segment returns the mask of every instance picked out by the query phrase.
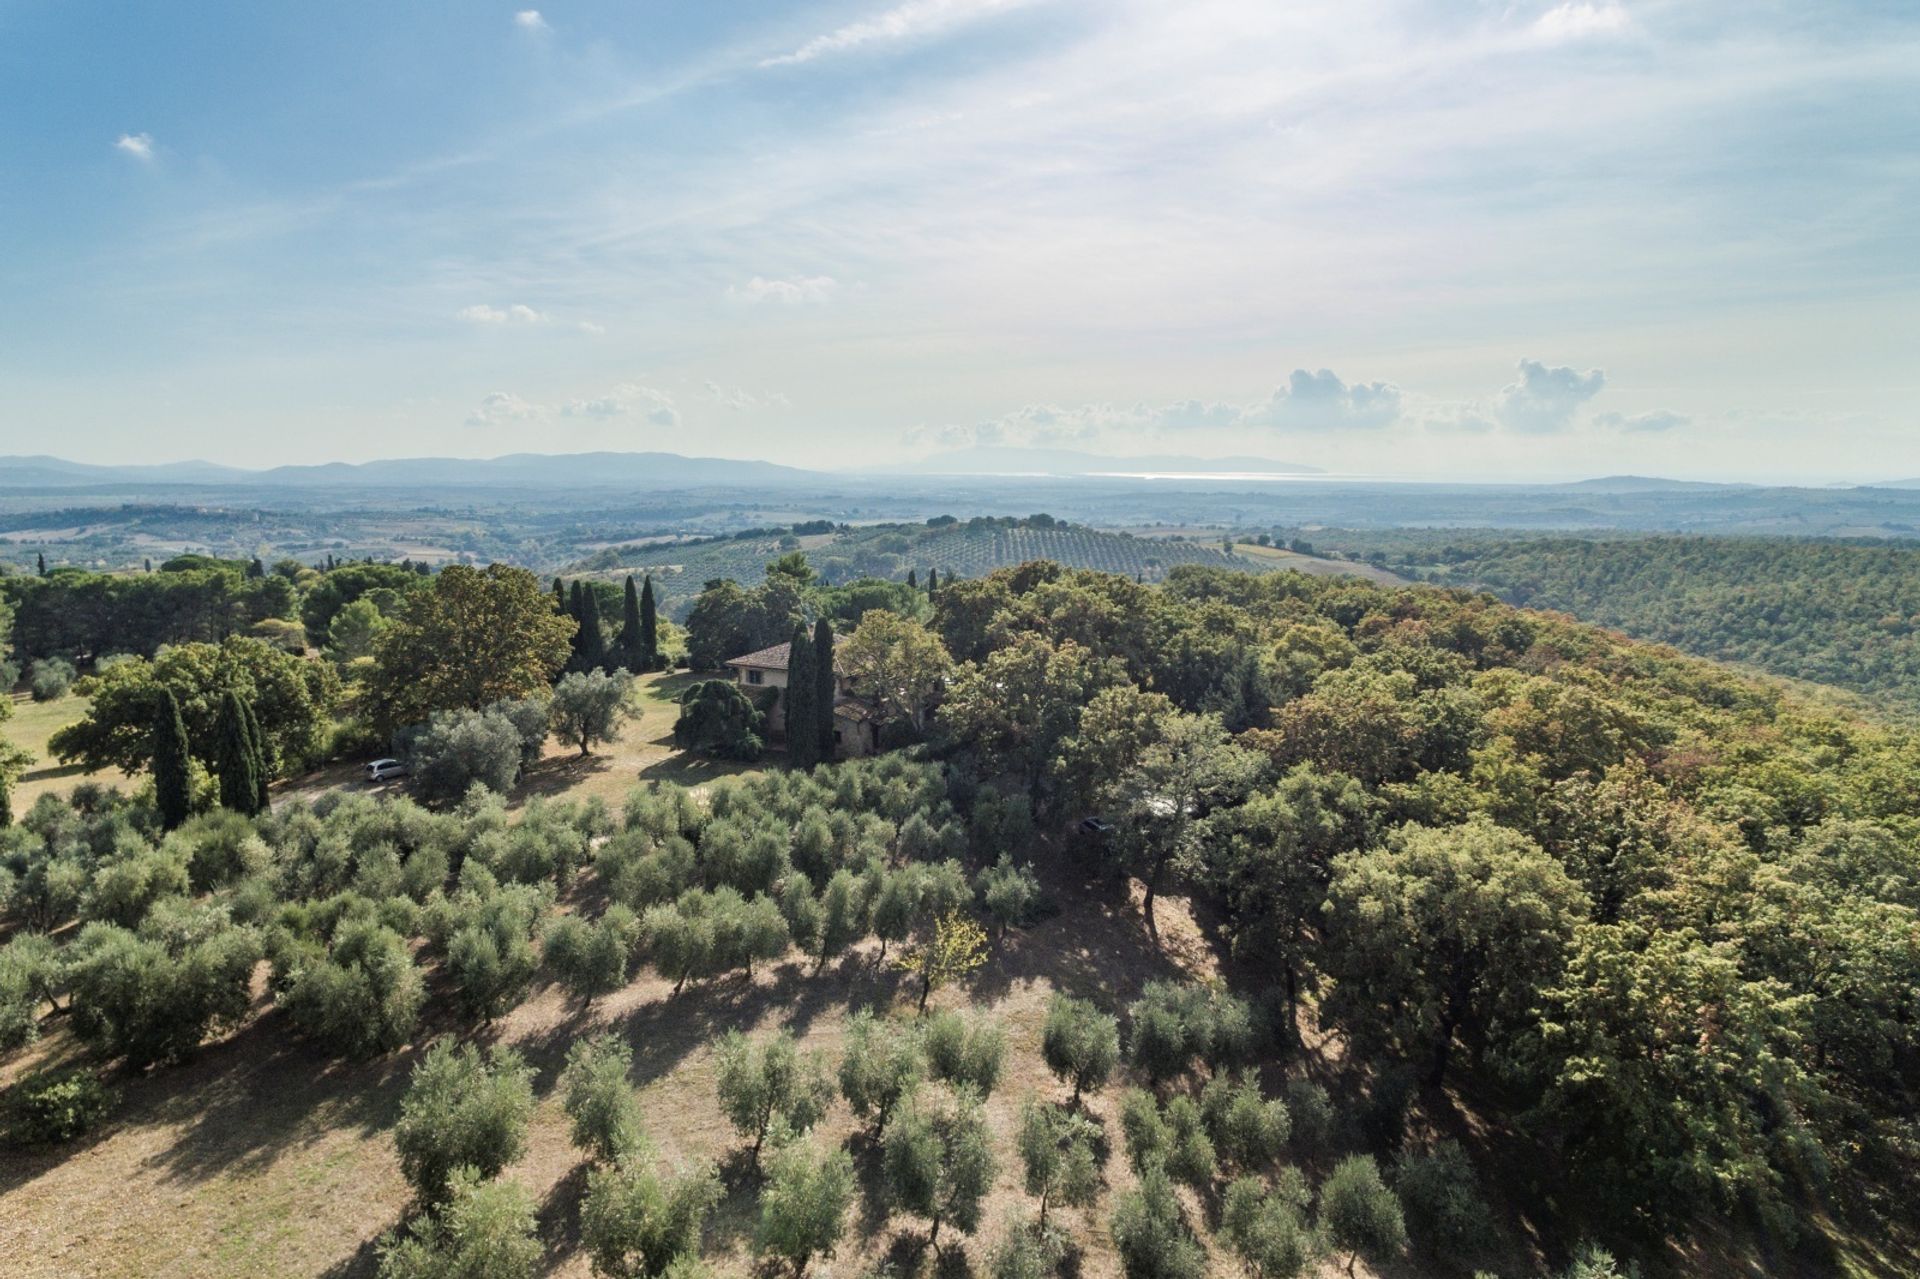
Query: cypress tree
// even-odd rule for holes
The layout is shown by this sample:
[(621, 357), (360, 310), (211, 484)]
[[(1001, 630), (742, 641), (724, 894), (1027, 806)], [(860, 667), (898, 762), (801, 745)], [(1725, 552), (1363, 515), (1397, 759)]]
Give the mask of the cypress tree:
[(258, 779), (255, 772), (259, 759), (246, 724), (246, 717), (240, 698), (229, 689), (223, 696), (216, 724), (215, 764), (218, 775), (220, 805), (232, 811), (249, 815), (254, 814), (259, 792)]
[(582, 589), (582, 604), (580, 627), (582, 669), (589, 671), (600, 668), (606, 663), (606, 651), (602, 634), (597, 594), (590, 585)]
[(812, 648), (816, 686), (815, 713), (819, 759), (832, 760), (835, 756), (833, 708), (835, 697), (834, 648), (835, 638), (830, 621), (824, 616), (817, 620)]
[(646, 575), (641, 596), (641, 650), (646, 669), (651, 670), (658, 669), (663, 665), (659, 651), (658, 634), (657, 607), (650, 575)]
[(555, 608), (557, 613), (568, 614), (569, 610), (567, 594), (562, 579), (556, 576), (553, 582), (553, 592), (555, 599)]
[(804, 623), (795, 627), (790, 644), (785, 707), (787, 748), (791, 767), (802, 769), (810, 768), (820, 761), (817, 704), (818, 689), (813, 646)]
[(628, 671), (637, 674), (649, 668), (644, 651), (643, 632), (638, 594), (634, 577), (630, 574), (625, 578), (623, 625), (619, 642), (619, 662)]
[(266, 812), (270, 806), (269, 788), (273, 778), (273, 771), (269, 762), (266, 739), (250, 702), (241, 698), (240, 703), (249, 747), (253, 753), (254, 762), (253, 770), (256, 781), (255, 813)]
[(0, 830), (4, 830), (12, 826), (13, 816), (11, 806), (11, 780), (5, 772), (0, 772)]
[(907, 575), (906, 583), (910, 589), (918, 589), (917, 572), (914, 568), (910, 568)]
[(37, 564), (38, 576), (42, 577), (46, 577), (48, 573), (44, 553), (37, 553)]
[(185, 822), (190, 814), (191, 794), (189, 751), (186, 734), (176, 698), (171, 690), (162, 688), (157, 698), (152, 733), (152, 766), (155, 782), (157, 808), (164, 829), (173, 830)]
[(930, 600), (936, 596), (938, 591), (938, 579), (937, 568), (930, 566), (927, 582), (927, 592)]

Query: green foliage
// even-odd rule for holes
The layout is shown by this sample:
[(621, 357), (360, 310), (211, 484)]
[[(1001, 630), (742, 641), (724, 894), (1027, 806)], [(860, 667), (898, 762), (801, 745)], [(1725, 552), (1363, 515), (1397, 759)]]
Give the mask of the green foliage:
[(325, 1048), (360, 1060), (398, 1049), (410, 1040), (426, 996), (424, 982), (402, 935), (372, 917), (343, 922), (325, 953), (313, 954), (291, 972), (279, 1003), (302, 1033)]
[(463, 893), (454, 905), (446, 947), (446, 970), (453, 981), (462, 1010), (470, 1018), (490, 1022), (520, 1002), (530, 987), (538, 965), (531, 941), (534, 925), (550, 901), (550, 890), (516, 883), (487, 893)]
[(843, 1223), (854, 1196), (855, 1181), (852, 1157), (842, 1149), (816, 1150), (811, 1142), (796, 1141), (783, 1148), (771, 1162), (767, 1184), (761, 1195), (761, 1214), (755, 1236), (755, 1247), (761, 1254), (785, 1260), (799, 1276), (814, 1256), (832, 1257), (842, 1236)]
[(749, 761), (758, 760), (765, 747), (765, 716), (741, 688), (732, 681), (715, 679), (698, 682), (688, 687), (682, 695), (679, 714), (673, 731), (675, 744), (691, 752), (716, 758)]
[(1157, 1084), (1186, 1073), (1198, 1059), (1217, 1069), (1244, 1059), (1252, 1049), (1254, 1036), (1250, 1011), (1244, 1002), (1224, 992), (1200, 986), (1157, 981), (1146, 984), (1141, 998), (1128, 1007), (1130, 1027), (1127, 1048), (1130, 1063)]
[(465, 796), (475, 784), (504, 795), (517, 783), (526, 760), (525, 736), (503, 705), (480, 710), (454, 710), (435, 712), (426, 726), (408, 739), (405, 754), (410, 764), (412, 787), (427, 801), (446, 801)]
[(31, 698), (37, 702), (54, 701), (67, 694), (76, 676), (75, 668), (71, 663), (61, 658), (42, 658), (34, 661), (29, 665), (26, 678)]
[(494, 563), (483, 569), (451, 564), (409, 597), (379, 641), (375, 668), (368, 680), (368, 698), (383, 729), (424, 722), (438, 711), (476, 710), (497, 702), (527, 698), (546, 689), (566, 661), (577, 624), (554, 614), (547, 594), (531, 572)]
[(1044, 1225), (1051, 1206), (1086, 1207), (1092, 1203), (1103, 1185), (1100, 1166), (1103, 1135), (1098, 1124), (1080, 1111), (1043, 1103), (1031, 1097), (1023, 1106), (1016, 1144), (1023, 1165), (1025, 1192), (1039, 1201), (1039, 1221)]
[(856, 1116), (868, 1122), (875, 1132), (882, 1130), (898, 1103), (915, 1089), (926, 1075), (927, 1067), (921, 1037), (916, 1028), (900, 1021), (878, 1017), (871, 1009), (862, 1009), (848, 1021), (846, 1043), (838, 1070), (839, 1089)]
[(1235, 1077), (1217, 1074), (1206, 1083), (1199, 1099), (1208, 1133), (1224, 1164), (1243, 1172), (1259, 1172), (1278, 1160), (1291, 1133), (1291, 1118), (1283, 1100), (1264, 1098), (1256, 1072), (1248, 1070)]
[(948, 1224), (970, 1235), (979, 1225), (985, 1195), (990, 1189), (998, 1167), (979, 1100), (966, 1092), (938, 1095), (927, 1089), (912, 1094), (896, 1110), (883, 1136), (882, 1169), (889, 1203), (895, 1209), (928, 1219), (930, 1245), (938, 1247), (940, 1228)]
[(559, 1080), (564, 1109), (570, 1119), (572, 1141), (603, 1166), (625, 1159), (642, 1157), (648, 1148), (638, 1097), (629, 1081), (632, 1056), (624, 1041), (608, 1033), (572, 1044)]
[(40, 1004), (54, 1002), (54, 994), (65, 986), (64, 959), (51, 940), (41, 933), (19, 933), (0, 948), (0, 1052), (22, 1047), (37, 1040), (40, 1029)]
[(807, 627), (801, 624), (794, 626), (790, 640), (786, 687), (783, 692), (788, 764), (797, 769), (808, 769), (823, 761), (818, 725), (823, 712), (819, 704), (819, 684), (813, 643)]
[(1424, 1152), (1402, 1151), (1394, 1162), (1392, 1182), (1402, 1204), (1410, 1234), (1434, 1257), (1459, 1258), (1472, 1255), (1484, 1241), (1493, 1214), (1480, 1192), (1473, 1167), (1457, 1141), (1442, 1140)]
[(222, 697), (219, 715), (215, 725), (216, 745), (213, 766), (219, 782), (219, 799), (221, 806), (235, 813), (251, 816), (260, 810), (261, 778), (264, 761), (251, 733), (251, 722), (239, 697), (230, 690)]
[(423, 1204), (436, 1205), (446, 1202), (453, 1189), (456, 1169), (468, 1168), (489, 1179), (524, 1152), (527, 1128), (533, 1110), (532, 1071), (514, 1051), (496, 1048), (485, 1055), (470, 1044), (456, 1048), (445, 1040), (435, 1043), (414, 1067), (393, 1134), (403, 1173)]
[(1141, 1176), (1135, 1188), (1117, 1197), (1110, 1222), (1111, 1234), (1127, 1279), (1200, 1279), (1206, 1272), (1206, 1255), (1185, 1222), (1166, 1171), (1152, 1166)]
[(238, 1024), (251, 1004), (251, 977), (262, 952), (259, 940), (250, 929), (234, 927), (219, 912), (210, 910), (199, 933), (160, 939), (135, 934), (115, 924), (88, 923), (66, 951), (74, 1029), (81, 1038), (109, 1058), (124, 1056), (130, 1069), (185, 1059), (211, 1032)]
[(574, 915), (560, 915), (551, 919), (543, 935), (543, 960), (564, 989), (585, 1004), (627, 985), (641, 925), (628, 908), (615, 902), (596, 920), (589, 923)]
[(703, 1225), (723, 1195), (718, 1176), (711, 1168), (669, 1179), (662, 1178), (641, 1159), (631, 1158), (589, 1172), (581, 1213), (582, 1241), (592, 1261), (594, 1274), (614, 1279), (649, 1279), (670, 1274), (689, 1278), (698, 1271), (683, 1269), (696, 1259)]
[(1003, 853), (995, 864), (980, 870), (975, 879), (975, 890), (983, 909), (1004, 937), (1009, 929), (1030, 924), (1040, 913), (1043, 895), (1030, 863), (1015, 864), (1010, 855)]
[(1353, 1257), (1364, 1256), (1376, 1262), (1399, 1253), (1407, 1245), (1406, 1230), (1401, 1204), (1381, 1178), (1376, 1164), (1370, 1156), (1353, 1155), (1338, 1162), (1320, 1186), (1317, 1224), (1329, 1247)]
[(1287, 1169), (1271, 1188), (1255, 1177), (1242, 1177), (1228, 1186), (1223, 1202), (1220, 1231), (1228, 1245), (1257, 1279), (1294, 1279), (1308, 1270), (1317, 1257), (1319, 1246), (1304, 1216), (1311, 1194), (1302, 1175), (1296, 1169)]
[(382, 1240), (379, 1279), (530, 1279), (540, 1271), (544, 1250), (536, 1232), (536, 1206), (530, 1193), (517, 1183), (485, 1180), (473, 1169), (463, 1167), (452, 1173), (447, 1200), (433, 1213), (423, 1214), (410, 1223), (405, 1238)]
[(801, 1058), (788, 1031), (769, 1036), (757, 1047), (738, 1031), (731, 1031), (714, 1045), (717, 1064), (716, 1089), (722, 1112), (738, 1133), (751, 1142), (750, 1157), (757, 1167), (763, 1144), (777, 1120), (787, 1132), (802, 1133), (811, 1128), (823, 1114), (833, 1091), (818, 1057)]
[(163, 689), (152, 700), (151, 765), (155, 787), (155, 803), (162, 826), (170, 831), (183, 824), (191, 813), (193, 800), (188, 743), (177, 700), (171, 691)]
[(631, 713), (629, 701), (634, 678), (626, 671), (608, 672), (599, 668), (588, 672), (575, 672), (564, 675), (554, 688), (551, 702), (554, 729), (563, 741), (578, 745), (582, 756), (590, 755), (592, 744), (611, 740), (621, 724)]
[(9, 1144), (26, 1147), (45, 1146), (73, 1141), (97, 1127), (112, 1112), (119, 1095), (92, 1072), (84, 1069), (44, 1069), (21, 1077), (0, 1096), (0, 1125)]
[(917, 941), (895, 959), (896, 966), (920, 979), (919, 1008), (924, 1011), (931, 992), (954, 982), (965, 980), (986, 961), (986, 937), (979, 925), (960, 913), (951, 911), (936, 917), (930, 935)]
[(1084, 1091), (1103, 1088), (1118, 1063), (1120, 1055), (1118, 1021), (1087, 1001), (1057, 992), (1051, 1001), (1042, 1034), (1042, 1055), (1050, 1071), (1073, 1088), (1072, 1101), (1077, 1105)]
[(1000, 1078), (1006, 1055), (1005, 1035), (999, 1025), (987, 1018), (968, 1018), (955, 1011), (945, 1011), (927, 1018), (923, 1026), (924, 1053), (930, 1077), (958, 1086), (964, 1086), (983, 1099), (992, 1093)]

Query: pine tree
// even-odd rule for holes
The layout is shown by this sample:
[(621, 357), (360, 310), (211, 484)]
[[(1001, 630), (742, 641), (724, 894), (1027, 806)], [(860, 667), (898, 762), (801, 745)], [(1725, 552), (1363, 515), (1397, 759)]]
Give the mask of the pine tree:
[(640, 633), (641, 651), (646, 670), (659, 669), (662, 665), (659, 649), (656, 599), (649, 574), (643, 583), (640, 605), (641, 613), (641, 629)]
[(231, 811), (249, 815), (254, 813), (259, 790), (255, 769), (258, 763), (258, 755), (247, 729), (245, 714), (239, 696), (230, 690), (223, 695), (215, 727), (215, 765), (218, 776), (220, 804)]
[(835, 702), (836, 683), (834, 665), (834, 633), (830, 622), (824, 615), (816, 623), (812, 648), (816, 683), (815, 713), (819, 760), (832, 760), (835, 756), (833, 707)]
[(250, 702), (240, 699), (240, 706), (246, 730), (248, 745), (254, 756), (253, 773), (256, 780), (256, 793), (254, 813), (266, 812), (270, 806), (269, 788), (274, 776), (268, 755), (266, 739)]
[(795, 626), (790, 644), (785, 709), (789, 762), (795, 769), (808, 769), (820, 762), (817, 706), (818, 690), (813, 646), (804, 623)]
[(188, 819), (191, 806), (191, 788), (187, 737), (176, 697), (170, 689), (162, 688), (158, 695), (152, 732), (152, 768), (155, 780), (156, 803), (164, 830), (174, 830)]
[(637, 674), (649, 669), (643, 649), (643, 630), (638, 593), (634, 577), (630, 574), (625, 578), (623, 622), (619, 642), (618, 661), (629, 672)]

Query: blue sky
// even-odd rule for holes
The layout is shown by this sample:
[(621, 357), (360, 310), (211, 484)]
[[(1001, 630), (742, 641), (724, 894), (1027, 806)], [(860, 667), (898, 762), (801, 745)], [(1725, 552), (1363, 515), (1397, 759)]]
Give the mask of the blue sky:
[(404, 455), (656, 448), (836, 467), (888, 461), (975, 442), (1278, 457), (1353, 472), (1470, 477), (1644, 472), (1734, 478), (1871, 479), (1920, 471), (1920, 8), (1908, 3), (1538, 0), (1523, 3), (1223, 0), (836, 0), (832, 3), (258, 4), (146, 5), (0, 0), (0, 452), (46, 451), (88, 460), (212, 459), (246, 466)]

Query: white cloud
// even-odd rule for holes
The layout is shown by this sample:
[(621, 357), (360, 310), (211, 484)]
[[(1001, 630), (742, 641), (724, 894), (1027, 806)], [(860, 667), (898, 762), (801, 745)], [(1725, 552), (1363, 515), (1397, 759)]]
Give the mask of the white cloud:
[(538, 421), (545, 417), (545, 411), (540, 406), (532, 404), (509, 392), (497, 391), (487, 394), (466, 420), (467, 425), (473, 427), (489, 427), (518, 422)]
[(488, 304), (480, 303), (464, 307), (455, 313), (455, 318), (470, 323), (486, 325), (536, 325), (548, 323), (550, 317), (534, 308), (521, 304), (512, 304), (504, 308), (497, 308)]
[(771, 279), (755, 276), (745, 286), (730, 286), (728, 296), (756, 304), (767, 302), (789, 305), (826, 302), (837, 292), (839, 285), (834, 278), (827, 276), (802, 277), (791, 279)]
[(1401, 417), (1401, 390), (1390, 383), (1378, 382), (1347, 384), (1327, 368), (1314, 372), (1298, 368), (1291, 373), (1287, 387), (1277, 389), (1265, 404), (1243, 415), (1242, 421), (1249, 425), (1262, 425), (1294, 430), (1326, 430), (1385, 427)]
[(1632, 28), (1632, 19), (1624, 7), (1615, 0), (1594, 3), (1589, 0), (1567, 0), (1537, 17), (1531, 31), (1538, 38), (1550, 44), (1621, 35)]
[(604, 420), (632, 416), (637, 417), (654, 426), (671, 427), (680, 425), (680, 416), (668, 393), (636, 383), (620, 383), (603, 395), (588, 399), (571, 401), (561, 406), (559, 412), (562, 417)]
[(875, 17), (850, 24), (807, 41), (792, 52), (764, 59), (759, 66), (768, 67), (806, 63), (820, 57), (882, 42), (895, 42), (932, 34), (1030, 1), (1026, 0), (910, 0)]
[(1502, 388), (1495, 400), (1495, 414), (1503, 424), (1516, 431), (1540, 434), (1561, 431), (1570, 426), (1578, 407), (1599, 393), (1606, 385), (1606, 373), (1598, 368), (1582, 373), (1568, 366), (1547, 366), (1536, 360), (1522, 359), (1518, 364), (1519, 380)]
[(518, 10), (514, 15), (514, 23), (522, 29), (532, 31), (545, 31), (550, 29), (549, 25), (537, 9)]
[(591, 321), (580, 321), (577, 326), (580, 332), (594, 336), (604, 335), (606, 331), (604, 325)]
[(716, 402), (726, 407), (741, 410), (767, 406), (790, 407), (790, 401), (786, 395), (775, 392), (754, 392), (745, 388), (724, 386), (709, 379), (704, 385), (707, 395)]
[(134, 134), (122, 134), (113, 144), (116, 149), (130, 155), (143, 162), (150, 162), (154, 157), (154, 141), (151, 135), (145, 132)]
[(1691, 418), (1686, 415), (1664, 409), (1657, 409), (1627, 416), (1613, 411), (1598, 414), (1593, 420), (1595, 425), (1605, 429), (1633, 433), (1658, 433), (1670, 431), (1690, 424)]

